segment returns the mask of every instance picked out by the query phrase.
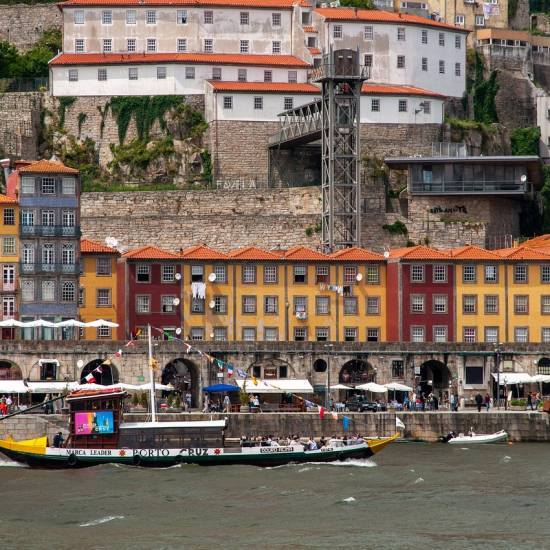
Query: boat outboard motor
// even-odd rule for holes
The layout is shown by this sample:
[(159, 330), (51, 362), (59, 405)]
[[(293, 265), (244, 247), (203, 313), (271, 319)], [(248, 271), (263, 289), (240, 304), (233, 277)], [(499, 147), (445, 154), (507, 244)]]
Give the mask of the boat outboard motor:
[(441, 442), (446, 443), (456, 436), (455, 432), (454, 431), (450, 431), (446, 436), (443, 436), (440, 438)]

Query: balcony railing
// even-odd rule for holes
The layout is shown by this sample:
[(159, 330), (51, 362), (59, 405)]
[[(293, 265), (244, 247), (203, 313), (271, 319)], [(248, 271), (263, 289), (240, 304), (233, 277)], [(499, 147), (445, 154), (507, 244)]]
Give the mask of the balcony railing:
[(12, 283), (3, 283), (1, 286), (1, 291), (4, 292), (14, 292), (16, 288), (16, 286), (14, 282)]
[(51, 236), (74, 237), (81, 237), (80, 227), (78, 226), (41, 225), (21, 225), (21, 234), (25, 236)]
[(503, 194), (516, 195), (528, 193), (531, 187), (530, 182), (523, 182), (512, 180), (501, 180), (497, 181), (462, 181), (424, 182), (413, 182), (409, 185), (411, 194), (490, 194)]
[(75, 274), (78, 274), (80, 270), (80, 265), (77, 264), (41, 263), (20, 263), (20, 272), (23, 274), (35, 273), (33, 274), (46, 273)]
[(0, 93), (12, 92), (24, 92), (47, 91), (49, 87), (49, 81), (48, 77), (38, 77), (36, 78), (0, 78)]

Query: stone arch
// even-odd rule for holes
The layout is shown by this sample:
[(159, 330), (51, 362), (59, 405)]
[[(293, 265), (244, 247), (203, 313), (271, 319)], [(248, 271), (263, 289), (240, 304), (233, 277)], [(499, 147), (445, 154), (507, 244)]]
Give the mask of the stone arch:
[(544, 357), (540, 359), (539, 359), (537, 363), (537, 374), (550, 375), (550, 358)]
[(13, 362), (8, 360), (0, 360), (0, 380), (22, 380), (23, 376), (21, 368)]
[(189, 359), (179, 357), (168, 362), (162, 371), (161, 380), (162, 384), (170, 384), (174, 386), (175, 390), (181, 393), (182, 399), (189, 390), (192, 396), (192, 407), (198, 406), (200, 399), (200, 372), (199, 368), (194, 362)]
[[(96, 384), (107, 386), (119, 383), (119, 373), (117, 367), (112, 362), (109, 364), (102, 364), (107, 360), (98, 358), (87, 363), (83, 368), (80, 375), (80, 384), (87, 384), (85, 377), (92, 372), (95, 379)], [(94, 371), (101, 365), (101, 372)]]
[(317, 373), (324, 373), (326, 372), (328, 367), (327, 362), (327, 361), (321, 358), (314, 360), (313, 367), (313, 371)]
[(343, 384), (353, 384), (358, 385), (370, 382), (374, 382), (376, 377), (376, 371), (369, 362), (363, 359), (352, 359), (343, 364), (340, 370), (338, 381)]
[(424, 396), (428, 396), (430, 393), (434, 393), (440, 400), (442, 399), (445, 391), (449, 391), (449, 382), (452, 381), (452, 376), (450, 370), (446, 364), (441, 361), (431, 359), (421, 364), (420, 371), (420, 380), (418, 380), (417, 388)]

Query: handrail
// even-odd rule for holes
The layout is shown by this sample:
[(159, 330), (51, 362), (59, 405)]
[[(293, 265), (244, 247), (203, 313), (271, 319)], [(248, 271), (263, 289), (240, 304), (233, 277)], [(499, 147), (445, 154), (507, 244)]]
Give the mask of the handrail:
[(466, 193), (470, 192), (475, 193), (505, 192), (516, 193), (527, 193), (530, 188), (531, 182), (520, 182), (516, 180), (482, 180), (466, 181), (463, 180), (459, 181), (435, 181), (431, 182), (417, 181), (410, 182), (410, 191), (413, 193), (444, 193), (461, 192)]

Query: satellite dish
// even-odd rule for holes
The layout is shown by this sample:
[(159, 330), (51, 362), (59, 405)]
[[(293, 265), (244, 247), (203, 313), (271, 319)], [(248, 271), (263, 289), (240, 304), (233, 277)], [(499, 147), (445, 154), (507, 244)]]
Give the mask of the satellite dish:
[(78, 368), (82, 368), (84, 365), (84, 361), (81, 359), (79, 359), (76, 364)]
[(384, 254), (383, 254), (385, 258), (389, 258), (390, 254), (390, 252), (388, 251), (384, 251)]
[(527, 180), (527, 176), (524, 174), (523, 174), (520, 179), (522, 183), (525, 183)]
[(114, 248), (116, 248), (118, 245), (118, 240), (115, 238), (111, 236), (109, 236), (105, 238), (105, 242), (107, 246)]
[(363, 275), (360, 273), (359, 272), (356, 276), (356, 281), (359, 282), (363, 279)]
[(182, 277), (180, 273), (175, 273), (175, 276), (174, 276), (176, 280), (179, 280), (177, 281), (181, 280)]
[(217, 277), (215, 273), (210, 273), (208, 276), (208, 280), (211, 282), (213, 282), (215, 281)]
[(178, 306), (180, 303), (180, 299), (176, 297), (175, 299), (174, 297), (173, 304), (174, 306)]
[(214, 309), (214, 308), (216, 304), (214, 300), (211, 300), (209, 303), (209, 307), (210, 309)]
[(180, 335), (182, 331), (182, 330), (179, 326), (175, 331), (176, 335)]
[(214, 338), (214, 333), (212, 333), (214, 332), (210, 333), (210, 337), (213, 338)]

